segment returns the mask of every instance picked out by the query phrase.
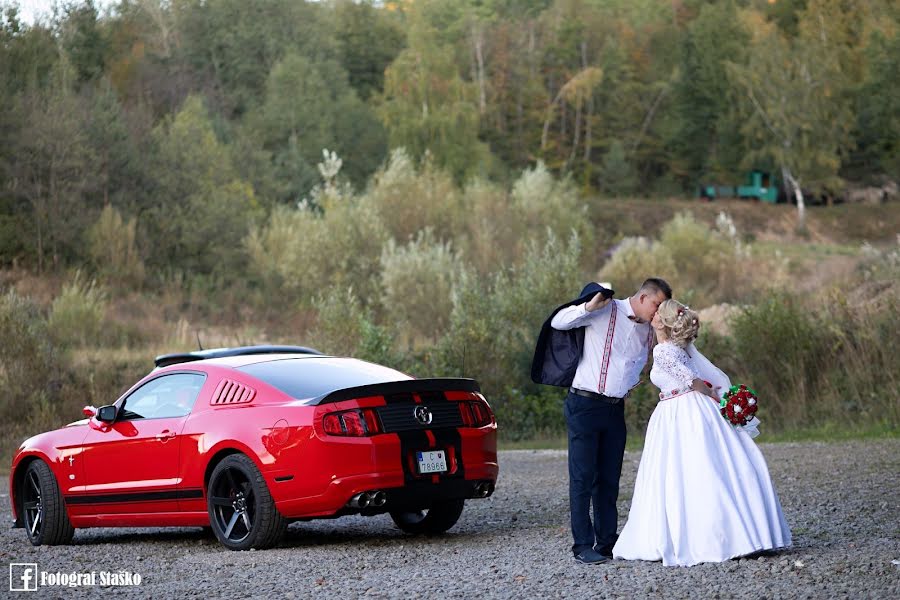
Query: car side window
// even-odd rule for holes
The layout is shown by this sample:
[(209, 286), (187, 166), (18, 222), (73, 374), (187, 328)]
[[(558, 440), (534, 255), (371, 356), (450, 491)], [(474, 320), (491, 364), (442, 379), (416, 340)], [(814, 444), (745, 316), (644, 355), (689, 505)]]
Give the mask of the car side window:
[(185, 416), (189, 414), (205, 380), (205, 376), (198, 373), (180, 373), (157, 377), (139, 388), (126, 398), (119, 412), (119, 420), (127, 420), (166, 418), (175, 418)]

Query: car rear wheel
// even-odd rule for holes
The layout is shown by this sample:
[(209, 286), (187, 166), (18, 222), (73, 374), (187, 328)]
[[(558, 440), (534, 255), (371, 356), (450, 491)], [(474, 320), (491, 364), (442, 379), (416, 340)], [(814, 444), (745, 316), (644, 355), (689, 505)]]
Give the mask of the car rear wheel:
[(29, 541), (35, 546), (44, 545), (64, 545), (70, 543), (74, 534), (74, 529), (69, 520), (58, 484), (49, 466), (43, 460), (35, 460), (29, 464), (25, 472), (21, 496), (23, 521)]
[(439, 534), (445, 532), (455, 525), (462, 513), (464, 506), (464, 500), (460, 499), (435, 503), (431, 508), (417, 511), (391, 511), (390, 515), (395, 523), (402, 531), (412, 534)]
[(277, 509), (260, 471), (250, 458), (240, 453), (228, 456), (216, 465), (211, 475), (207, 495), (207, 501), (211, 527), (218, 540), (230, 550), (266, 549), (276, 545), (284, 534), (287, 523)]

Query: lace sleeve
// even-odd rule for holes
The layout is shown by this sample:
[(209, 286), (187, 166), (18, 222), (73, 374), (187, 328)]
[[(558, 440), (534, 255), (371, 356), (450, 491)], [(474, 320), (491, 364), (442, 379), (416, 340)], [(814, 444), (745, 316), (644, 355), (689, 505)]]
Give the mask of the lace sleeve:
[(654, 363), (654, 367), (660, 369), (669, 377), (675, 381), (686, 387), (692, 386), (693, 380), (699, 378), (699, 376), (691, 365), (689, 356), (684, 349), (671, 343), (663, 343), (658, 345), (653, 349)]

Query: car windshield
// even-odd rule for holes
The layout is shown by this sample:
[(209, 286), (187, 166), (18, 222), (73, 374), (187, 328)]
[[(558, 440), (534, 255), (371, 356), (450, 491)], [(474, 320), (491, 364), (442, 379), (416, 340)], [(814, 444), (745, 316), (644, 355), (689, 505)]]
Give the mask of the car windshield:
[(251, 375), (276, 388), (295, 399), (306, 399), (318, 397), (336, 390), (372, 384), (413, 379), (411, 377), (393, 369), (355, 359), (327, 357), (319, 358), (310, 357), (267, 361), (243, 366), (238, 369)]

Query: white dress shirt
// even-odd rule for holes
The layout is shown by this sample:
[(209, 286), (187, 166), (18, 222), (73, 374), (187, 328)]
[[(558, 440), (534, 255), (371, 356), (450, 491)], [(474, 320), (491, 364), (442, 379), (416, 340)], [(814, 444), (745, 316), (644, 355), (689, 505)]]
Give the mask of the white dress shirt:
[[(585, 334), (582, 355), (575, 374), (572, 386), (579, 389), (600, 393), (610, 397), (621, 398), (640, 382), (640, 374), (647, 362), (652, 343), (652, 329), (648, 323), (638, 323), (628, 318), (634, 316), (629, 300), (614, 299), (601, 309), (591, 312), (586, 311), (584, 304), (567, 307), (559, 311), (552, 319), (551, 326), (562, 331), (584, 326)], [(616, 318), (611, 336), (609, 357), (605, 357), (604, 352), (607, 343), (613, 303), (616, 303)], [(601, 378), (605, 383), (601, 389)], [(603, 376), (605, 362), (605, 379)]]

